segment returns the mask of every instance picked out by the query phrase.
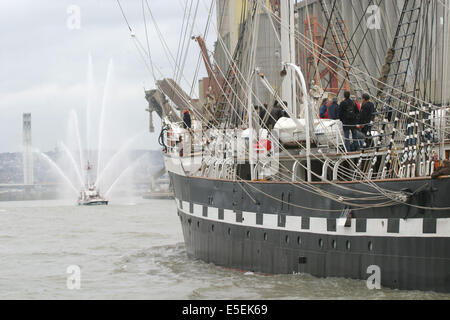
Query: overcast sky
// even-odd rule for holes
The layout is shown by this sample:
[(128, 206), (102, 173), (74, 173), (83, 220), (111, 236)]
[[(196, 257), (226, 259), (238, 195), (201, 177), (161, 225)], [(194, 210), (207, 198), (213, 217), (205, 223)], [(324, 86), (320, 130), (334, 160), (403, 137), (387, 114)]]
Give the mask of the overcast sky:
[[(148, 129), (148, 114), (144, 111), (147, 106), (142, 87), (153, 88), (153, 80), (133, 42), (116, 0), (0, 0), (0, 152), (17, 152), (22, 150), (22, 114), (29, 111), (32, 115), (32, 132), (33, 146), (42, 151), (53, 150), (59, 141), (66, 141), (70, 112), (74, 109), (79, 118), (83, 144), (86, 140), (86, 120), (85, 112), (88, 99), (88, 61), (91, 54), (95, 87), (91, 96), (94, 102), (92, 127), (97, 127), (106, 75), (110, 58), (113, 63), (105, 129), (107, 148), (117, 148), (131, 137)], [(182, 5), (186, 0), (148, 0), (160, 29), (172, 52), (176, 56), (184, 10)], [(142, 13), (141, 0), (120, 0), (126, 16), (142, 43), (146, 44)], [(173, 72), (146, 10), (152, 57), (166, 77), (172, 77)], [(200, 0), (194, 35), (203, 32), (208, 14), (209, 0)], [(142, 134), (135, 148), (157, 149), (157, 134)], [(197, 44), (192, 41), (186, 69), (187, 78), (193, 74), (199, 51)], [(75, 12), (70, 10), (72, 4), (80, 8), (80, 29), (74, 22)], [(215, 31), (213, 26), (207, 45), (212, 46)], [(97, 140), (95, 128), (91, 140)], [(205, 74), (204, 67), (200, 71)], [(159, 126), (159, 118), (155, 123)]]

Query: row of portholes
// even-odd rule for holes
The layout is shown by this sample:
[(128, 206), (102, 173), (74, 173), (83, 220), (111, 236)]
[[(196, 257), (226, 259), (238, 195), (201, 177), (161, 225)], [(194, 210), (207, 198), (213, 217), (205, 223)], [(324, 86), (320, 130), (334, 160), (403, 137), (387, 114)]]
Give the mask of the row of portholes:
[[(331, 245), (333, 249), (337, 249), (337, 242), (336, 240), (332, 240), (332, 241)], [(349, 250), (351, 249), (351, 242), (352, 241), (348, 240), (346, 242), (346, 249)], [(319, 239), (319, 240), (318, 244), (320, 248), (322, 248), (324, 247), (324, 243), (323, 239)]]
[[(346, 248), (347, 250), (351, 250), (351, 242), (352, 241), (348, 240), (346, 242)], [(373, 251), (373, 245), (372, 241), (369, 241), (368, 244), (368, 249), (369, 251)], [(332, 247), (333, 249), (337, 249), (337, 242), (336, 240), (332, 240)], [(324, 243), (323, 239), (319, 239), (319, 247), (322, 248), (324, 247)], [(302, 239), (301, 237), (297, 237), (297, 243), (300, 247), (302, 244)], [(288, 235), (286, 235), (284, 241), (285, 239), (285, 243), (288, 244), (290, 243), (290, 239)], [(264, 240), (267, 241), (268, 239), (268, 234), (266, 233), (264, 233)], [(248, 230), (247, 232), (247, 238), (251, 237), (250, 236), (250, 232)]]
[[(284, 239), (286, 244), (289, 244), (290, 242), (290, 238), (287, 234)], [(297, 244), (300, 245), (302, 244), (302, 240), (301, 237), (297, 237)], [(266, 233), (264, 233), (264, 241), (267, 241), (268, 239), (268, 234)]]
[[(347, 239), (346, 244), (346, 249), (349, 250), (351, 249), (351, 241)], [(368, 243), (368, 249), (369, 251), (373, 251), (373, 244), (370, 240)], [(331, 244), (333, 249), (337, 249), (337, 242), (336, 240), (332, 240), (332, 244)], [(319, 239), (319, 247), (322, 248), (324, 247), (324, 243), (323, 239)], [(285, 243), (288, 244), (290, 243), (290, 238), (287, 234), (285, 237)], [(297, 243), (299, 246), (302, 245), (302, 241), (301, 237), (297, 237)], [(264, 232), (264, 241), (268, 241), (268, 234)], [(250, 231), (246, 231), (246, 237), (249, 239), (251, 235)], [(212, 225), (211, 226), (211, 231), (214, 232), (216, 226)], [(230, 229), (229, 227), (227, 232), (230, 237), (231, 234), (231, 227)], [(197, 227), (200, 228), (200, 221), (197, 221)], [(190, 218), (187, 223), (191, 224)], [(181, 215), (180, 217), (181, 221), (182, 221)]]
[[(351, 250), (351, 242), (352, 241), (348, 240), (346, 242), (346, 248), (347, 250)], [(333, 239), (331, 244), (333, 249), (337, 249), (337, 241)], [(369, 241), (368, 244), (368, 249), (369, 251), (373, 251), (373, 245), (372, 241)], [(321, 239), (319, 239), (319, 247), (322, 248), (323, 248), (324, 244), (323, 240)]]

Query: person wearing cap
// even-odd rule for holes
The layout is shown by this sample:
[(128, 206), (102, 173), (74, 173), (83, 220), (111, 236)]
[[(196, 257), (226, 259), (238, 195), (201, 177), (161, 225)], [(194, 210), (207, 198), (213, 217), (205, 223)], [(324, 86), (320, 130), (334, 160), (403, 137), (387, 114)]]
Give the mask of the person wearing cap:
[(188, 109), (185, 109), (184, 113), (183, 111), (183, 125), (184, 129), (191, 129), (192, 125), (190, 113)]

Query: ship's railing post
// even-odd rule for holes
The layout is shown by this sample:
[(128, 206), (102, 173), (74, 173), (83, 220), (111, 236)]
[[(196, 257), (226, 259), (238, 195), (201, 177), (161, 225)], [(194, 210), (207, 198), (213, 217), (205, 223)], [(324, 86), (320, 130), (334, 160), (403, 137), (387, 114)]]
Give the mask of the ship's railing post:
[(343, 135), (342, 134), (342, 130), (338, 129), (340, 130), (337, 133), (337, 143), (336, 150), (337, 148), (337, 153), (339, 153), (339, 146), (342, 145), (346, 153), (349, 151), (346, 148), (345, 139)]
[(270, 161), (265, 163), (262, 166), (262, 172), (261, 179), (265, 179), (266, 175), (265, 176), (265, 171), (269, 165), (269, 167), (271, 166), (271, 162)]
[(431, 163), (431, 161), (429, 160), (426, 161), (425, 172), (425, 176), (429, 176), (433, 173), (430, 173)]
[(333, 181), (337, 181), (338, 179), (338, 172), (340, 165), (344, 160), (344, 158), (342, 158), (338, 160), (335, 164), (333, 170)]
[(323, 181), (327, 181), (328, 180), (327, 178), (328, 172), (328, 168), (330, 161), (330, 159), (328, 159), (324, 162), (322, 170), (322, 179)]
[(219, 178), (224, 178), (224, 174), (226, 171), (226, 166), (229, 165), (233, 170), (234, 168), (234, 159), (232, 158), (228, 158), (223, 161), (222, 170), (221, 174), (220, 174)]
[(300, 164), (300, 162), (299, 161), (295, 161), (293, 165), (292, 172), (292, 182), (296, 182), (297, 180), (297, 173), (298, 167)]
[(258, 175), (258, 170), (259, 162), (256, 162), (254, 165), (253, 169), (252, 167), (252, 181), (257, 179)]
[(422, 178), (424, 176), (425, 172), (424, 166), (424, 162), (422, 160), (419, 164), (419, 174)]
[(382, 172), (381, 179), (385, 179), (387, 174), (387, 168), (388, 167), (384, 166)]
[[(255, 180), (259, 179), (263, 179), (265, 178), (264, 171), (269, 164), (270, 166), (270, 162), (264, 163), (260, 162), (262, 161), (257, 161), (253, 170), (254, 178)], [(261, 170), (259, 173), (258, 169), (261, 168)]]
[(313, 123), (310, 123), (310, 113), (308, 99), (308, 94), (305, 80), (302, 72), (298, 66), (292, 63), (285, 63), (285, 66), (288, 66), (294, 69), (300, 79), (302, 92), (303, 92), (303, 98), (305, 114), (306, 134), (306, 147), (307, 169), (307, 182), (311, 182), (312, 178), (311, 169), (311, 130)]

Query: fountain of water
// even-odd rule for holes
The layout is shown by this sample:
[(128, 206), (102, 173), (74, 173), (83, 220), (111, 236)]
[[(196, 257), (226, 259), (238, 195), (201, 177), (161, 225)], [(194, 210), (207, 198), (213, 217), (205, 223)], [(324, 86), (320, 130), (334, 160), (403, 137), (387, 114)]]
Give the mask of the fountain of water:
[[(117, 152), (107, 152), (105, 147), (106, 123), (106, 115), (108, 110), (113, 72), (113, 64), (111, 59), (109, 62), (101, 103), (97, 103), (95, 98), (94, 81), (92, 63), (92, 59), (89, 55), (88, 70), (88, 97), (85, 111), (86, 113), (86, 131), (84, 149), (78, 114), (74, 109), (70, 112), (67, 138), (67, 142), (59, 142), (59, 146), (63, 152), (58, 163), (43, 153), (39, 153), (58, 173), (70, 190), (83, 195), (91, 192), (95, 193), (99, 196), (98, 192), (99, 188), (104, 188), (110, 196), (111, 192), (118, 184), (131, 170), (136, 164), (137, 160), (130, 165), (130, 160), (126, 158), (127, 152), (131, 150), (132, 146), (143, 133), (138, 134), (128, 140), (119, 148)], [(93, 126), (96, 113), (95, 106), (100, 105), (100, 114), (98, 120), (98, 126)], [(92, 146), (93, 132), (96, 130), (97, 136), (97, 146)], [(113, 129), (117, 130), (117, 126)]]
[(130, 148), (143, 133), (139, 133), (127, 141), (111, 158), (106, 164), (102, 170), (98, 175), (95, 184), (95, 186), (99, 187), (105, 175), (106, 174), (107, 174), (109, 170), (115, 163), (124, 153), (130, 149)]
[(98, 151), (97, 162), (97, 177), (101, 176), (100, 175), (100, 168), (102, 163), (103, 149), (103, 144), (105, 120), (106, 108), (107, 104), (107, 100), (109, 97), (109, 93), (113, 68), (112, 58), (109, 63), (108, 68), (107, 75), (104, 88), (103, 97), (101, 107), (100, 121), (99, 126), (98, 139), (98, 143), (97, 147)]
[(122, 178), (132, 170), (146, 155), (144, 154), (137, 159), (122, 172), (115, 180), (111, 185), (107, 191), (106, 190), (105, 196), (108, 197), (114, 189), (118, 183), (122, 180)]
[[(73, 122), (74, 126), (74, 131), (76, 135), (76, 140), (79, 156), (79, 166), (82, 167), (84, 163), (85, 163), (84, 158), (83, 150), (81, 141), (80, 130), (77, 113), (73, 110), (71, 112), (71, 118)], [(86, 176), (82, 176), (82, 181), (85, 181)]]
[(72, 182), (63, 171), (58, 164), (55, 163), (52, 159), (42, 152), (41, 152), (38, 150), (34, 150), (34, 152), (45, 159), (56, 171), (59, 175), (75, 193), (76, 194), (78, 194), (79, 190), (74, 186)]

